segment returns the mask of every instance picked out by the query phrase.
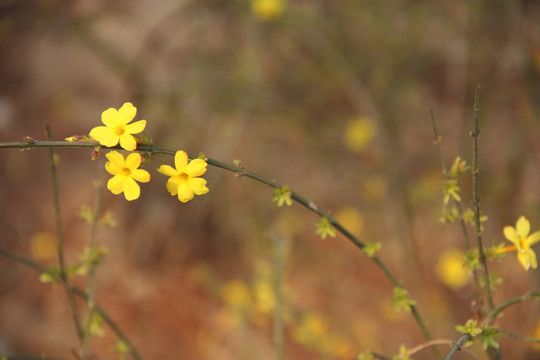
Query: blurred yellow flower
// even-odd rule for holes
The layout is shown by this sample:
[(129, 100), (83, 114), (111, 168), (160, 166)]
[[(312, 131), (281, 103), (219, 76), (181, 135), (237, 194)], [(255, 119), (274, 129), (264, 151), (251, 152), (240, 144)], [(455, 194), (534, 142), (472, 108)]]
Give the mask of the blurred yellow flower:
[(91, 138), (97, 141), (104, 146), (114, 146), (120, 143), (120, 146), (124, 149), (130, 151), (134, 150), (137, 146), (136, 141), (133, 135), (142, 132), (144, 129), (146, 124), (146, 120), (141, 120), (131, 124), (127, 124), (136, 116), (136, 109), (131, 103), (127, 102), (119, 109), (110, 108), (104, 111), (101, 116), (104, 126), (98, 126), (92, 129), (89, 134)]
[(226, 283), (221, 290), (221, 294), (225, 302), (229, 305), (236, 308), (242, 308), (246, 309), (251, 306), (252, 300), (251, 294), (249, 289), (247, 285), (237, 280)]
[(137, 199), (140, 195), (140, 188), (136, 181), (143, 182), (150, 182), (150, 174), (145, 170), (139, 168), (141, 161), (141, 156), (137, 153), (132, 153), (127, 156), (125, 161), (123, 155), (116, 151), (112, 151), (105, 155), (109, 161), (105, 165), (106, 170), (111, 174), (114, 175), (107, 183), (107, 187), (113, 194), (117, 195), (123, 192), (126, 199), (129, 201)]
[(371, 119), (364, 117), (359, 118), (349, 122), (346, 127), (344, 135), (345, 145), (349, 150), (355, 152), (359, 152), (365, 149), (371, 142), (374, 138), (376, 133), (376, 127), (374, 123)]
[(307, 344), (305, 345), (316, 343), (327, 333), (327, 325), (321, 317), (316, 314), (307, 314), (302, 318), (300, 323), (294, 330), (293, 336), (296, 341), (302, 344)]
[(30, 247), (33, 258), (39, 260), (46, 260), (53, 259), (57, 254), (57, 245), (56, 236), (53, 232), (45, 231), (40, 231), (32, 235), (30, 239)]
[(199, 159), (195, 159), (188, 163), (188, 157), (186, 151), (177, 151), (175, 155), (175, 169), (168, 165), (161, 165), (158, 172), (170, 177), (166, 185), (167, 189), (172, 196), (177, 195), (179, 200), (184, 203), (192, 199), (196, 195), (201, 195), (206, 194), (209, 190), (206, 186), (207, 182), (204, 178), (198, 178), (206, 172), (207, 165), (206, 161)]
[(464, 254), (460, 251), (456, 249), (451, 249), (442, 253), (436, 265), (436, 272), (440, 281), (447, 286), (453, 289), (457, 289), (466, 285), (468, 281), (468, 273), (464, 267), (463, 264), (465, 260)]
[(274, 19), (278, 17), (283, 13), (284, 9), (284, 0), (252, 0), (251, 5), (251, 10), (254, 15), (260, 19), (264, 21), (269, 21)]
[(273, 287), (271, 283), (267, 281), (259, 281), (254, 285), (254, 289), (256, 301), (255, 305), (256, 309), (262, 313), (266, 314), (270, 314), (274, 309), (276, 305), (276, 300)]
[(364, 223), (364, 219), (362, 215), (358, 210), (353, 207), (346, 207), (341, 209), (337, 212), (335, 216), (336, 220), (340, 223), (355, 236), (360, 236), (361, 232), (362, 232)]
[(531, 248), (531, 246), (540, 241), (540, 230), (530, 235), (530, 222), (523, 215), (516, 221), (516, 227), (507, 226), (502, 230), (505, 236), (513, 245), (502, 249), (498, 252), (502, 253), (515, 250), (517, 251), (518, 259), (522, 266), (527, 270), (532, 267), (533, 269), (537, 269), (537, 260), (535, 252)]
[[(536, 324), (531, 333), (530, 334), (533, 338), (540, 339), (540, 319)], [(531, 343), (531, 347), (538, 353), (540, 353), (540, 343)]]

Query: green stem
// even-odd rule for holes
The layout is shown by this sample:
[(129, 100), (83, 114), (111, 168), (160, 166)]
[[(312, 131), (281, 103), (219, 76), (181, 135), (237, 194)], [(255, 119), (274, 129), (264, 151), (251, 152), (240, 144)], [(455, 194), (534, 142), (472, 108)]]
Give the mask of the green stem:
[(87, 300), (88, 307), (86, 325), (86, 329), (83, 340), (83, 351), (85, 351), (89, 345), (90, 333), (92, 323), (95, 310), (95, 304), (94, 289), (96, 265), (93, 260), (94, 253), (97, 249), (97, 232), (102, 194), (102, 178), (104, 174), (104, 166), (98, 166), (98, 180), (96, 183), (96, 189), (92, 214), (91, 233), (89, 252), (90, 252), (90, 258), (88, 259), (88, 283), (87, 287), (88, 301)]
[[(439, 158), (445, 179), (449, 180), (451, 177), (445, 162), (440, 145), (441, 137), (438, 135), (433, 111), (432, 109), (430, 112), (430, 120), (431, 120), (434, 142)], [(460, 228), (465, 241), (465, 246), (467, 250), (471, 250), (471, 246), (468, 232), (467, 231), (467, 226), (463, 217), (463, 210), (460, 202), (454, 200), (454, 202), (458, 211), (459, 217)], [(480, 304), (481, 300), (480, 283), (477, 272), (473, 271), (472, 273), (473, 277), (473, 281), (474, 285), (477, 290), (477, 296), (476, 303)]]
[[(93, 148), (101, 145), (96, 142), (92, 142), (80, 141), (76, 142), (58, 141), (41, 141), (33, 139), (28, 139), (24, 142), (16, 142), (0, 143), (0, 148), (18, 148), (22, 149), (59, 147), (60, 148)], [(333, 226), (358, 248), (363, 249), (366, 245), (361, 241), (336, 220), (326, 212), (322, 210), (314, 203), (306, 199), (294, 191), (291, 191), (291, 198), (310, 211), (321, 217), (327, 218)], [(205, 160), (209, 165), (229, 171), (233, 172), (238, 176), (244, 176), (250, 178), (274, 188), (281, 188), (283, 185), (273, 180), (268, 179), (243, 168), (228, 164), (214, 159), (209, 158)], [(411, 312), (414, 318), (426, 339), (429, 341), (433, 339), (427, 328), (425, 323), (415, 305), (411, 305)], [(379, 258), (374, 256), (369, 258), (379, 267), (394, 286), (404, 287), (402, 285)], [(174, 156), (176, 151), (153, 146), (138, 145), (135, 151), (157, 154), (164, 154)], [(438, 358), (441, 357), (439, 351), (434, 347), (434, 351)], [(187, 154), (190, 159), (199, 157), (189, 154)], [(109, 149), (121, 149), (118, 145)]]
[(285, 260), (286, 246), (285, 239), (276, 236), (274, 239), (274, 279), (273, 283), (276, 305), (275, 303), (273, 331), (274, 339), (275, 356), (276, 360), (285, 360), (284, 349), (285, 349), (284, 342), (284, 318), (283, 281), (283, 273)]
[(474, 113), (473, 130), (471, 133), (473, 140), (473, 153), (472, 176), (473, 207), (475, 222), (475, 231), (479, 256), (479, 260), (482, 266), (484, 282), (485, 294), (491, 311), (495, 308), (491, 286), (489, 278), (489, 272), (482, 242), (482, 234), (480, 220), (480, 213), (479, 204), (480, 200), (479, 195), (478, 177), (479, 173), (478, 164), (478, 138), (480, 133), (479, 124), (479, 108), (480, 86), (477, 86), (475, 94), (474, 105)]
[[(493, 310), (486, 318), (486, 324), (491, 325), (502, 312), (509, 307), (522, 302), (529, 300), (540, 300), (540, 291), (536, 291), (534, 292), (529, 292), (522, 295), (507, 300), (502, 303)], [(469, 334), (464, 334), (459, 340), (454, 343), (450, 351), (443, 360), (450, 360), (461, 347), (468, 341), (474, 338)], [(511, 333), (504, 332), (503, 335), (528, 341), (533, 342), (540, 342), (540, 339), (531, 338), (529, 337)]]
[(500, 314), (507, 308), (511, 306), (522, 302), (528, 300), (540, 300), (540, 291), (535, 291), (533, 292), (529, 292), (524, 294), (520, 296), (509, 299), (502, 303), (498, 306), (491, 312), (487, 318), (486, 323), (491, 324), (495, 321), (499, 314)]
[(457, 341), (452, 345), (451, 349), (447, 355), (445, 356), (444, 360), (448, 360), (452, 359), (456, 352), (460, 350), (466, 342), (472, 340), (472, 336), (469, 334), (464, 334), (464, 335), (460, 337), (458, 341)]
[[(144, 360), (126, 336), (120, 329), (118, 326), (100, 306), (95, 305), (95, 309), (109, 326), (120, 340), (124, 342), (129, 347), (132, 357), (136, 360)], [(9, 258), (33, 269), (41, 273), (47, 272), (47, 269), (29, 259), (16, 254), (0, 246), (0, 253)], [(78, 296), (88, 302), (88, 295), (84, 291), (61, 280), (60, 283), (65, 289), (65, 290)]]
[[(50, 167), (52, 188), (54, 201), (54, 206), (56, 223), (57, 241), (57, 251), (59, 262), (61, 280), (67, 284), (68, 284), (68, 276), (67, 276), (63, 250), (63, 242), (60, 209), (60, 204), (58, 186), (56, 164), (56, 159), (53, 148), (49, 148)], [(77, 314), (75, 303), (72, 294), (66, 288), (66, 293), (72, 316), (76, 329), (77, 335), (82, 345), (84, 341), (84, 332)], [(47, 136), (50, 140), (50, 130), (48, 125), (46, 129)]]

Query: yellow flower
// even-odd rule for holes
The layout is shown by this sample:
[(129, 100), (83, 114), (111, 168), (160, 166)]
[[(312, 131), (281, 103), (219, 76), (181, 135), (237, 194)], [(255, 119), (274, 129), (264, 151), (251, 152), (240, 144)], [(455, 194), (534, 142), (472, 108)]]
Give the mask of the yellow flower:
[(127, 156), (125, 161), (123, 155), (116, 151), (112, 151), (105, 155), (109, 161), (105, 165), (106, 170), (111, 174), (114, 175), (107, 183), (107, 187), (113, 194), (117, 195), (123, 192), (126, 199), (129, 201), (137, 199), (140, 195), (140, 188), (136, 181), (143, 182), (150, 182), (150, 174), (145, 170), (139, 168), (141, 161), (141, 156), (137, 153), (132, 153)]
[(537, 260), (535, 252), (531, 248), (532, 245), (540, 241), (540, 230), (530, 235), (530, 223), (523, 215), (516, 221), (516, 227), (506, 226), (503, 230), (504, 235), (508, 240), (514, 244), (514, 245), (504, 248), (500, 250), (501, 253), (515, 250), (517, 251), (518, 259), (526, 271), (531, 267), (536, 270), (537, 266)]
[(196, 193), (196, 195), (201, 195), (206, 194), (209, 190), (206, 186), (207, 180), (198, 177), (202, 175), (206, 172), (207, 162), (201, 159), (195, 159), (188, 163), (188, 157), (185, 151), (177, 151), (175, 155), (175, 169), (168, 165), (161, 165), (158, 172), (170, 177), (166, 185), (168, 190), (171, 195), (177, 195), (179, 200), (184, 203), (192, 199)]
[(131, 124), (127, 124), (135, 117), (137, 109), (130, 103), (128, 102), (123, 104), (120, 109), (109, 108), (102, 113), (102, 121), (105, 126), (97, 126), (90, 131), (90, 137), (97, 141), (101, 144), (108, 147), (117, 145), (119, 143), (122, 148), (129, 151), (134, 150), (137, 146), (136, 141), (133, 135), (142, 132), (144, 129), (146, 124), (146, 120), (141, 120)]
[(253, 0), (251, 3), (251, 11), (259, 18), (264, 21), (272, 20), (276, 18), (282, 14), (284, 9), (284, 0)]
[(374, 123), (371, 119), (365, 117), (361, 117), (356, 119), (349, 122), (346, 127), (344, 135), (345, 145), (348, 149), (354, 152), (359, 152), (367, 148), (374, 138), (376, 134), (376, 127)]
[(441, 255), (436, 266), (436, 272), (441, 282), (453, 289), (457, 289), (466, 285), (468, 281), (468, 274), (463, 265), (465, 260), (464, 254), (460, 251), (455, 249), (453, 250), (448, 250)]

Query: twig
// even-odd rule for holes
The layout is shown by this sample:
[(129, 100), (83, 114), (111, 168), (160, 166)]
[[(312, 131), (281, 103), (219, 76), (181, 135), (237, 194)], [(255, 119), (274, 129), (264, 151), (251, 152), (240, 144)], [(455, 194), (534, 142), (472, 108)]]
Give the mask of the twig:
[[(56, 222), (57, 242), (57, 251), (59, 262), (61, 282), (68, 284), (68, 279), (63, 252), (63, 242), (60, 209), (60, 204), (58, 188), (56, 165), (57, 160), (53, 150), (53, 148), (49, 148), (51, 179), (54, 202), (54, 206)], [(72, 316), (76, 329), (77, 335), (82, 345), (83, 344), (84, 332), (79, 319), (72, 294), (66, 289), (66, 293)], [(48, 140), (51, 138), (50, 129), (47, 125), (46, 131)]]
[(495, 307), (493, 299), (493, 295), (489, 278), (489, 273), (487, 265), (487, 261), (485, 255), (482, 242), (482, 234), (480, 220), (480, 215), (479, 202), (480, 202), (478, 186), (478, 176), (479, 172), (478, 165), (478, 138), (480, 133), (479, 124), (479, 106), (480, 86), (477, 86), (475, 94), (474, 107), (474, 115), (473, 130), (471, 133), (473, 140), (473, 152), (472, 175), (473, 208), (475, 223), (475, 231), (479, 256), (479, 260), (482, 265), (484, 281), (485, 293), (490, 308), (492, 311)]
[[(144, 360), (126, 336), (120, 329), (118, 326), (102, 308), (96, 304), (95, 309), (109, 326), (120, 340), (128, 346), (131, 354), (135, 360)], [(16, 254), (0, 246), (0, 253), (11, 259), (29, 267), (41, 273), (45, 273), (47, 269), (29, 259)], [(82, 290), (63, 281), (59, 283), (68, 291), (78, 296), (88, 302), (88, 295)]]
[(86, 330), (84, 334), (83, 349), (83, 354), (89, 345), (90, 332), (95, 310), (94, 285), (96, 267), (93, 260), (94, 253), (97, 248), (97, 232), (102, 194), (102, 179), (104, 172), (104, 166), (98, 166), (98, 180), (96, 183), (96, 189), (92, 214), (91, 235), (89, 251), (90, 251), (88, 262), (88, 281), (87, 290), (88, 302), (87, 300), (88, 307), (86, 325)]

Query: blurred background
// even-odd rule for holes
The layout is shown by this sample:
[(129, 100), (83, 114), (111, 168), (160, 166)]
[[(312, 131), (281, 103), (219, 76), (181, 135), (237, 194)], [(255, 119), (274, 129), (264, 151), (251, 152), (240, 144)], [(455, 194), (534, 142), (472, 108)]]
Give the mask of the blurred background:
[[(505, 242), (501, 229), (525, 214), (534, 231), (540, 229), (540, 125), (540, 3), (533, 0), (449, 1), (199, 0), (110, 1), (98, 0), (1, 0), (0, 5), (0, 142), (21, 141), (25, 135), (44, 140), (47, 123), (55, 140), (83, 133), (100, 124), (101, 111), (130, 101), (139, 109), (135, 120), (147, 119), (146, 132), (157, 146), (205, 155), (229, 163), (239, 159), (250, 170), (288, 186), (336, 217), (363, 241), (381, 242), (380, 257), (411, 293), (435, 338), (455, 340), (460, 336), (453, 327), (473, 317), (474, 287), (464, 279), (461, 265), (465, 244), (458, 223), (442, 224), (443, 202), (441, 165), (434, 144), (429, 111), (433, 110), (447, 166), (459, 155), (470, 162), (474, 90), (481, 85), (480, 192), (486, 244)], [(156, 154), (146, 166), (153, 180), (141, 186), (141, 197), (133, 203), (104, 190), (101, 209), (113, 218), (99, 230), (98, 239), (110, 252), (96, 274), (96, 298), (146, 359), (275, 359), (273, 318), (276, 307), (276, 273), (283, 278), (284, 353), (286, 359), (352, 359), (368, 348), (391, 357), (402, 344), (410, 348), (425, 341), (409, 313), (391, 310), (392, 286), (373, 262), (343, 237), (321, 239), (315, 233), (316, 216), (296, 204), (279, 208), (271, 202), (272, 188), (213, 167), (205, 174), (210, 192), (184, 205), (165, 191), (166, 178), (155, 171), (162, 164), (172, 164), (172, 157)], [(40, 282), (38, 272), (0, 256), (0, 349), (2, 354), (43, 354), (70, 359), (79, 346), (64, 290)], [(0, 151), (0, 245), (45, 266), (55, 266), (55, 219), (47, 150), (20, 151), (13, 149)], [(91, 207), (100, 181), (105, 157), (91, 162), (89, 149), (56, 149), (66, 261), (73, 265), (90, 241), (91, 227), (80, 217), (83, 207)], [(489, 267), (505, 279), (497, 288), (496, 304), (540, 286), (539, 270), (525, 272), (513, 253)], [(510, 308), (500, 322), (503, 330), (540, 338), (539, 304), (531, 302)], [(540, 359), (540, 348), (506, 337), (500, 342), (511, 359)], [(114, 334), (108, 328), (101, 337), (92, 337), (91, 348), (98, 359), (116, 359)], [(471, 180), (467, 174), (460, 178), (463, 208), (470, 207)], [(87, 277), (74, 277), (73, 282), (84, 289)], [(477, 358), (485, 358), (480, 347), (470, 348)], [(428, 349), (413, 358), (433, 359)], [(456, 359), (472, 358), (463, 352)]]

